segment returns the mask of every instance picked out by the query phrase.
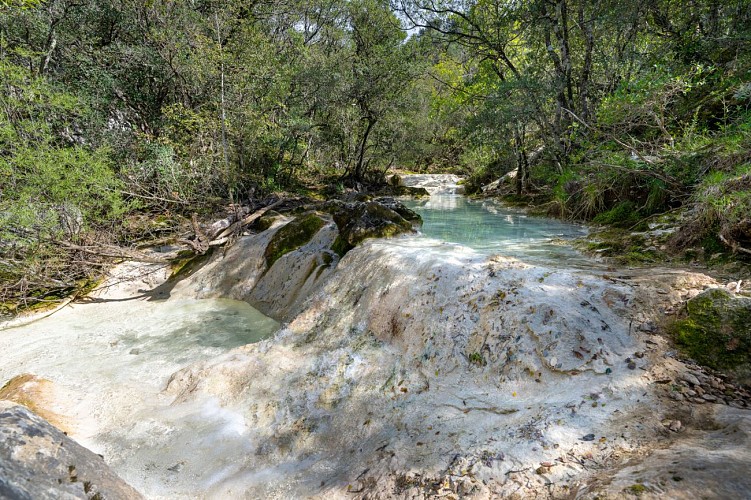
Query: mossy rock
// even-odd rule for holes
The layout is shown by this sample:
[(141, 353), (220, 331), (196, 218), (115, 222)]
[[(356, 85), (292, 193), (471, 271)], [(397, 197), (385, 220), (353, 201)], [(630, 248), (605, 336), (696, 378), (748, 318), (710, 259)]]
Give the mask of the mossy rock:
[(366, 203), (344, 204), (333, 204), (329, 206), (339, 230), (339, 234), (332, 248), (340, 257), (366, 239), (389, 237), (412, 231), (413, 223), (407, 220), (396, 211), (372, 200)]
[(265, 231), (271, 227), (277, 219), (284, 217), (279, 213), (271, 209), (258, 219), (251, 224), (250, 228), (255, 231), (261, 232)]
[(404, 219), (416, 225), (422, 225), (422, 218), (418, 213), (410, 209), (403, 204), (393, 198), (385, 197), (375, 199), (374, 201), (390, 209), (397, 213)]
[(390, 184), (376, 192), (378, 196), (405, 196), (419, 199), (429, 197), (430, 193), (423, 187), (414, 187)]
[(265, 251), (264, 256), (269, 269), (279, 258), (288, 253), (299, 248), (311, 240), (320, 229), (325, 225), (325, 221), (318, 215), (314, 213), (308, 213), (302, 215), (281, 228), (274, 234)]
[(710, 289), (687, 301), (685, 317), (675, 322), (671, 329), (677, 344), (686, 354), (702, 364), (718, 370), (726, 371), (740, 378), (743, 383), (748, 384), (751, 380), (751, 298), (735, 296), (723, 289)]
[(169, 278), (172, 281), (178, 281), (190, 275), (208, 261), (211, 254), (211, 248), (210, 250), (204, 254), (197, 254), (191, 250), (182, 250), (178, 252), (177, 257), (170, 261), (170, 266), (171, 272)]

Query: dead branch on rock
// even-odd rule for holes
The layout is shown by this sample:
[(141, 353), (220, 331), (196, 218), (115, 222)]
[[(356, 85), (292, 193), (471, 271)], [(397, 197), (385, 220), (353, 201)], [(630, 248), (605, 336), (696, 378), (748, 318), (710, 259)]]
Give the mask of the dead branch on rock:
[(178, 240), (180, 242), (189, 245), (197, 255), (202, 255), (206, 253), (210, 247), (226, 245), (231, 245), (242, 233), (244, 229), (269, 211), (275, 208), (285, 202), (285, 198), (280, 198), (275, 202), (252, 213), (244, 217), (240, 216), (236, 213), (224, 220), (215, 222), (211, 227), (216, 227), (213, 234), (203, 231), (197, 221), (197, 215), (193, 214), (192, 222), (195, 238), (191, 240), (185, 239)]
[(727, 246), (731, 248), (734, 253), (740, 252), (745, 253), (751, 255), (751, 250), (745, 248), (736, 243), (729, 240), (721, 234), (719, 234), (719, 239)]

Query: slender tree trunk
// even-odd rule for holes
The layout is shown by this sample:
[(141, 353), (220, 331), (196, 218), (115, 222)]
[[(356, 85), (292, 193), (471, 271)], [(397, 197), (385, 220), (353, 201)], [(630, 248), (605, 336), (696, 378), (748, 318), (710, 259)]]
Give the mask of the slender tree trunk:
[(585, 18), (585, 0), (581, 0), (579, 5), (578, 16), (579, 24), (585, 39), (585, 55), (582, 70), (579, 88), (580, 116), (587, 123), (590, 117), (589, 102), (589, 87), (592, 67), (594, 42), (594, 37), (590, 23)]
[(358, 158), (355, 170), (355, 180), (361, 183), (364, 179), (364, 162), (368, 139), (373, 127), (376, 124), (377, 120), (369, 116), (367, 126), (363, 135), (359, 148)]
[(517, 123), (514, 127), (514, 148), (517, 166), (517, 173), (515, 181), (516, 194), (519, 196), (525, 190), (528, 176), (528, 164), (526, 152), (524, 145), (524, 130)]

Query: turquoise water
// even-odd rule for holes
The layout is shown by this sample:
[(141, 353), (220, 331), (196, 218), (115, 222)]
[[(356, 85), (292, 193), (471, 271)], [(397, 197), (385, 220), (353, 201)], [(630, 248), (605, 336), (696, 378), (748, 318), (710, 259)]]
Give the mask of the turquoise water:
[(419, 213), (424, 218), (421, 232), (424, 236), (452, 244), (465, 246), (484, 254), (497, 254), (518, 258), (550, 260), (564, 260), (583, 259), (582, 255), (577, 252), (567, 244), (570, 240), (584, 236), (588, 233), (585, 226), (563, 222), (558, 220), (531, 216), (524, 213), (488, 200), (471, 200), (461, 195), (433, 195), (427, 200), (414, 200), (404, 201), (405, 205)]

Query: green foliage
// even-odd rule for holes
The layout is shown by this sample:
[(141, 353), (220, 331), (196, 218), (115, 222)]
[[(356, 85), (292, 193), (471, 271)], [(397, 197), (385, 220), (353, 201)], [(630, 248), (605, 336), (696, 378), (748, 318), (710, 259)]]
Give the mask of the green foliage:
[(632, 201), (624, 201), (618, 203), (610, 210), (600, 213), (594, 217), (593, 222), (600, 224), (611, 225), (617, 227), (628, 229), (638, 223), (640, 217), (637, 209)]

